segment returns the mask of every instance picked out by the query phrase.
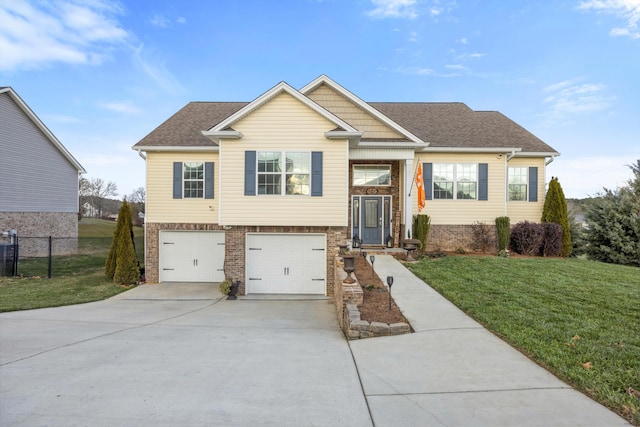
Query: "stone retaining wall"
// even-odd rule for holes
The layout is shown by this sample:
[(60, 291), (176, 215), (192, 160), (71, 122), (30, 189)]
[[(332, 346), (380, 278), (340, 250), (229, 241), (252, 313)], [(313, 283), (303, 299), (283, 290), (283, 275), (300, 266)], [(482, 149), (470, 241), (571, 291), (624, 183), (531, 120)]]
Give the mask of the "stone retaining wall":
[(379, 322), (369, 322), (361, 319), (361, 315), (358, 307), (363, 304), (363, 292), (361, 286), (357, 281), (351, 284), (342, 282), (347, 276), (342, 267), (342, 262), (339, 257), (336, 257), (335, 282), (335, 300), (339, 324), (345, 335), (349, 340), (383, 336), (398, 335), (411, 332), (410, 325), (406, 323), (398, 323), (390, 324)]

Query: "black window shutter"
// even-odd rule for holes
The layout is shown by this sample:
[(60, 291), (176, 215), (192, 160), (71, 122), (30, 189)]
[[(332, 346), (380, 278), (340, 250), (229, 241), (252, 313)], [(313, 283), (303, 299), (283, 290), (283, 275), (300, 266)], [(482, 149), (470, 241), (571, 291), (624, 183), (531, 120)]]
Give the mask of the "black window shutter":
[(529, 202), (538, 202), (538, 167), (529, 167)]
[(323, 152), (311, 152), (311, 196), (323, 196)]
[(173, 162), (173, 199), (182, 199), (182, 162)]
[(433, 163), (423, 163), (423, 169), (424, 187), (426, 200), (433, 200)]
[(478, 186), (479, 184), (478, 195), (478, 200), (484, 201), (488, 200), (488, 163), (480, 163), (478, 166), (479, 179)]
[(205, 191), (205, 199), (214, 199), (214, 162), (205, 162), (205, 181), (204, 185)]
[(256, 196), (256, 169), (257, 165), (256, 158), (256, 151), (245, 151), (245, 172), (244, 195)]

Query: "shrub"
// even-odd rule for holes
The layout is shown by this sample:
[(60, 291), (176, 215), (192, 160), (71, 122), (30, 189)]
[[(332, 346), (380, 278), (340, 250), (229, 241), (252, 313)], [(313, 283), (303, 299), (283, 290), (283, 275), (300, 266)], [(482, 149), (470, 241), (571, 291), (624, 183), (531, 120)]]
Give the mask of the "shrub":
[(473, 236), (472, 249), (476, 251), (480, 251), (487, 252), (493, 247), (492, 231), (490, 226), (483, 222), (479, 221), (475, 221), (471, 226)]
[(497, 217), (495, 221), (497, 230), (498, 246), (498, 252), (503, 251), (508, 249), (510, 238), (510, 218), (506, 216), (501, 217)]
[(544, 223), (554, 223), (559, 224), (562, 228), (562, 248), (561, 255), (567, 257), (571, 254), (572, 249), (571, 234), (568, 215), (568, 210), (566, 200), (561, 186), (556, 177), (552, 177), (545, 199), (541, 221)]
[(562, 227), (558, 224), (554, 223), (543, 223), (541, 225), (544, 232), (544, 236), (542, 246), (542, 256), (560, 256), (563, 251), (563, 231)]
[(544, 239), (544, 229), (541, 224), (526, 221), (515, 224), (511, 231), (510, 240), (511, 246), (514, 250), (516, 252), (520, 254), (536, 256), (540, 255)]
[(117, 244), (115, 265), (115, 269), (113, 278), (114, 282), (121, 284), (133, 284), (137, 283), (140, 277), (140, 272), (134, 245), (133, 230), (129, 205), (125, 199), (120, 208), (118, 220), (120, 224), (120, 217), (124, 217), (124, 223), (120, 227), (116, 229), (117, 237)]
[(430, 229), (430, 215), (413, 215), (413, 231), (414, 238), (420, 240), (421, 244), (421, 250), (425, 251), (427, 246), (428, 236)]
[(230, 293), (232, 282), (230, 279), (226, 279), (222, 281), (219, 286), (220, 292), (224, 295), (229, 295)]

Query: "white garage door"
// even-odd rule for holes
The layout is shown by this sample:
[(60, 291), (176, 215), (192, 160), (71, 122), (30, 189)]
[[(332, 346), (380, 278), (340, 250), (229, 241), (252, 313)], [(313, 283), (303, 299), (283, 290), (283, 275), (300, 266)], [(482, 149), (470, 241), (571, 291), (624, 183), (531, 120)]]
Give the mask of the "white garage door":
[(247, 293), (296, 294), (317, 294), (326, 295), (326, 234), (284, 234), (248, 233), (246, 239), (246, 277)]
[(220, 282), (224, 280), (225, 238), (224, 232), (196, 231), (160, 231), (160, 238), (159, 258), (160, 266), (160, 282)]

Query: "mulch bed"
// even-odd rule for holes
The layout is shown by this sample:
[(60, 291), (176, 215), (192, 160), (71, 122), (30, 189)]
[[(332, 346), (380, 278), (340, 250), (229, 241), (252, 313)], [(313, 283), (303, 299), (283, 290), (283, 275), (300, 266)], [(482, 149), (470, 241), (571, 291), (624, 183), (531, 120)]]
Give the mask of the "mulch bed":
[(391, 301), (391, 311), (389, 308), (389, 296), (387, 284), (383, 283), (373, 269), (370, 263), (360, 256), (355, 256), (355, 274), (359, 283), (363, 289), (363, 297), (364, 301), (360, 309), (361, 319), (370, 322), (381, 322), (390, 324), (401, 322), (409, 323), (404, 317), (392, 298)]

